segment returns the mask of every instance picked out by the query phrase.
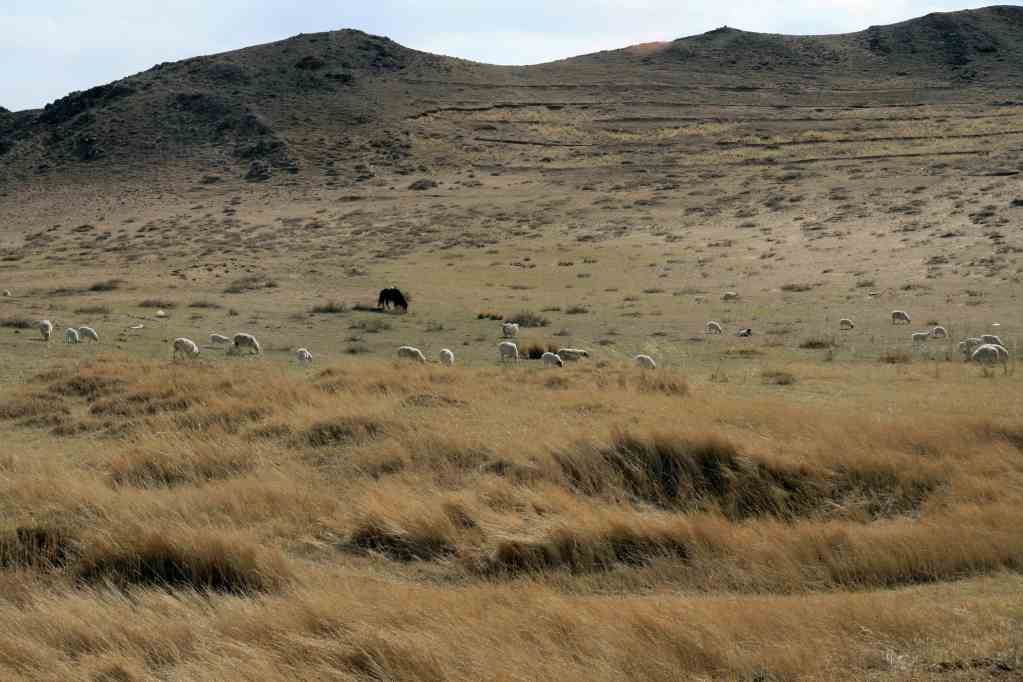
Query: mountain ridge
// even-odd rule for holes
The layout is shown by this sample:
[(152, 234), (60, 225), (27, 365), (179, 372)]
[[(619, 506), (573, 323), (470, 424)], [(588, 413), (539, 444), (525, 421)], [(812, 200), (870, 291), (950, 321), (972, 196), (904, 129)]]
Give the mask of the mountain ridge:
[(714, 92), (777, 92), (781, 105), (828, 87), (850, 90), (872, 86), (906, 90), (968, 85), (986, 88), (1016, 87), (1023, 72), (1023, 7), (994, 6), (977, 10), (933, 14), (899, 23), (831, 36), (789, 36), (748, 32), (726, 27), (637, 50), (634, 46), (530, 66), (495, 66), (423, 52), (353, 29), (307, 34), (227, 52), (158, 64), (148, 70), (54, 100), (42, 109), (0, 113), (0, 184), (24, 183), (62, 171), (82, 177), (81, 165), (112, 163), (148, 166), (182, 158), (198, 167), (229, 165), (263, 180), (272, 170), (294, 173), (313, 159), (324, 143), (366, 152), (353, 155), (347, 175), (355, 178), (366, 175), (358, 167), (381, 162), (407, 175), (429, 162), (410, 151), (408, 120), (437, 108), (532, 101), (556, 103), (567, 98), (554, 93), (581, 95), (598, 102), (605, 97), (638, 97), (663, 92), (707, 98)]

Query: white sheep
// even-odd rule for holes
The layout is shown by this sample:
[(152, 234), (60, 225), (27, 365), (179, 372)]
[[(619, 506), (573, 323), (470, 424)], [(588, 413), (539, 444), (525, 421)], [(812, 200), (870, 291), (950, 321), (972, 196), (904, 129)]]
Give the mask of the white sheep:
[(49, 341), (54, 327), (51, 321), (47, 320), (42, 320), (38, 323), (38, 327), (44, 341)]
[(70, 344), (78, 344), (80, 341), (80, 337), (79, 333), (76, 329), (72, 328), (67, 328), (65, 332), (65, 343)]
[(397, 356), (400, 358), (413, 360), (420, 363), (426, 363), (426, 359), (422, 351), (417, 348), (410, 346), (402, 346), (397, 349)]
[(1008, 362), (1009, 356), (1008, 352), (1003, 346), (996, 344), (985, 344), (978, 347), (971, 355), (971, 359), (975, 362), (989, 366), (999, 362), (1003, 364), (1003, 367), (1006, 373), (1008, 372)]
[(984, 344), (983, 339), (972, 337), (968, 337), (958, 343), (958, 350), (964, 357), (966, 361), (969, 361), (975, 349)]
[(296, 358), (300, 364), (307, 364), (312, 362), (313, 357), (309, 350), (305, 348), (299, 348), (296, 352)]
[(442, 365), (447, 366), (453, 366), (455, 363), (455, 358), (454, 353), (449, 349), (445, 348), (440, 351), (439, 356), (440, 361)]
[(556, 354), (564, 361), (575, 361), (584, 358), (589, 358), (589, 352), (583, 349), (569, 348), (561, 348), (556, 351)]
[(498, 345), (499, 351), (499, 358), (502, 362), (509, 358), (514, 361), (518, 362), (519, 356), (518, 349), (515, 343), (507, 341), (506, 342), (502, 342)]
[(1006, 346), (997, 335), (985, 334), (980, 337), (984, 344), (996, 345), (1002, 347)]
[(78, 333), (82, 340), (89, 339), (94, 342), (99, 342), (99, 337), (97, 332), (91, 327), (84, 326), (77, 329)]
[(230, 343), (231, 339), (228, 337), (217, 333), (213, 333), (209, 335), (209, 339), (212, 344), (219, 345)]
[(711, 320), (707, 322), (705, 326), (705, 333), (710, 334), (723, 334), (723, 328), (721, 324), (716, 321)]
[(842, 318), (839, 323), (840, 330), (852, 330), (855, 326), (852, 320), (848, 318)]
[(194, 357), (198, 356), (200, 352), (199, 348), (195, 342), (190, 339), (182, 337), (174, 339), (172, 358), (176, 358), (180, 355), (187, 357)]
[(721, 298), (722, 301), (735, 301), (739, 299), (739, 295), (733, 291), (725, 291)]
[(634, 361), (637, 366), (644, 369), (656, 369), (656, 363), (653, 358), (647, 355), (641, 354), (635, 356)]
[(508, 322), (502, 324), (502, 333), (505, 338), (515, 338), (519, 331), (520, 325), (517, 323), (506, 323)]
[(545, 367), (564, 367), (564, 360), (557, 354), (549, 352), (546, 352), (540, 357)]
[(923, 331), (921, 332), (912, 332), (912, 339), (913, 343), (925, 343), (931, 338), (930, 331)]
[(944, 339), (948, 337), (947, 329), (942, 326), (936, 326), (930, 330), (931, 337), (937, 339)]
[(911, 319), (908, 313), (904, 311), (900, 310), (893, 310), (891, 314), (891, 320), (893, 325), (898, 324), (911, 324)]
[(736, 334), (737, 337), (751, 337), (754, 331), (750, 328), (744, 328), (737, 331)]
[(253, 335), (245, 333), (236, 333), (233, 338), (233, 348), (236, 352), (240, 352), (243, 348), (247, 348), (251, 350), (256, 354), (261, 354), (261, 347), (258, 341)]

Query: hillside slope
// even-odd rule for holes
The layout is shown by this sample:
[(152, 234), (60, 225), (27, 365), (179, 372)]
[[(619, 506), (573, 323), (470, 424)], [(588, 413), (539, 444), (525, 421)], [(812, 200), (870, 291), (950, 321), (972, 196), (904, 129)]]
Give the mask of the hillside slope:
[[(760, 92), (757, 103), (790, 104), (821, 90), (856, 91), (884, 88), (925, 93), (932, 88), (957, 86), (1015, 88), (1023, 71), (1023, 7), (992, 7), (981, 10), (929, 15), (907, 22), (844, 35), (795, 37), (751, 33), (724, 28), (645, 50), (624, 49), (530, 67), (496, 67), (418, 52), (381, 38), (350, 30), (305, 35), (241, 50), (158, 65), (145, 72), (58, 99), (40, 111), (0, 112), (0, 183), (10, 186), (51, 176), (77, 183), (96, 176), (98, 167), (142, 167), (146, 173), (164, 163), (184, 163), (198, 175), (213, 172), (264, 179), (275, 170), (296, 173), (312, 165), (353, 181), (369, 176), (377, 166), (405, 175), (436, 162), (436, 155), (416, 154), (405, 120), (440, 108), (522, 103), (553, 104), (578, 100), (631, 102), (665, 94), (710, 102), (722, 93)], [(457, 139), (452, 152), (441, 155), (458, 162)]]

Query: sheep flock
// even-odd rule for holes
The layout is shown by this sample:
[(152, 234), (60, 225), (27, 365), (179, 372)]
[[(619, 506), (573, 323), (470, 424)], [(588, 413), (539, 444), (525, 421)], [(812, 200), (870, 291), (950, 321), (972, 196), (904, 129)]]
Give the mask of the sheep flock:
[[(1008, 371), (1009, 351), (1000, 337), (992, 333), (964, 338), (954, 346), (965, 362), (970, 362), (987, 367), (1000, 364)], [(225, 347), (229, 355), (248, 354), (258, 356), (263, 355), (263, 347), (253, 334), (242, 332), (229, 336), (214, 332), (208, 335), (210, 345)], [(590, 357), (591, 353), (587, 349), (566, 347), (555, 349), (549, 346), (546, 351), (534, 356), (531, 349), (528, 357), (540, 360), (545, 368), (558, 368)], [(516, 362), (525, 357), (513, 339), (519, 337), (521, 324), (501, 321), (497, 357), (499, 363)], [(932, 341), (950, 339), (952, 335), (947, 327), (935, 325), (927, 329), (909, 332), (913, 347), (919, 348)], [(65, 344), (76, 345), (86, 340), (99, 344), (100, 336), (94, 327), (81, 325), (77, 327), (66, 327), (64, 331)], [(185, 336), (173, 339), (171, 357), (175, 359), (194, 359), (200, 356), (200, 345)], [(397, 348), (397, 358), (423, 364), (428, 362), (426, 354), (416, 346), (404, 345)], [(638, 354), (632, 357), (632, 365), (647, 370), (658, 368), (657, 361), (649, 354)], [(36, 326), (44, 342), (50, 341), (56, 325), (48, 319), (37, 321)], [(295, 359), (299, 365), (310, 365), (315, 357), (308, 348), (301, 347), (293, 351)], [(439, 364), (451, 368), (456, 364), (454, 351), (444, 347), (437, 356)], [(892, 310), (889, 318), (892, 324), (910, 324), (912, 318), (905, 310)], [(723, 335), (725, 326), (715, 320), (708, 320), (704, 326), (704, 333), (712, 335)], [(842, 332), (851, 332), (857, 328), (852, 318), (840, 318), (837, 329)], [(753, 328), (745, 327), (735, 331), (735, 337), (748, 338), (753, 336)], [(731, 301), (739, 299), (735, 292), (727, 292), (723, 299)], [(144, 324), (134, 324), (127, 329), (136, 331), (144, 328)], [(163, 320), (167, 315), (162, 309), (157, 315)]]

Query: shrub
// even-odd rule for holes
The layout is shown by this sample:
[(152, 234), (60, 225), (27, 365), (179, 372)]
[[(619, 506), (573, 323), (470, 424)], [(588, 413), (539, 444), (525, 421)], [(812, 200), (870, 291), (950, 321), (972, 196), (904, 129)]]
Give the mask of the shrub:
[(112, 311), (110, 307), (105, 305), (90, 305), (77, 308), (73, 311), (77, 314), (90, 315), (103, 315), (110, 314)]
[(522, 327), (530, 328), (545, 327), (549, 325), (549, 320), (541, 315), (530, 311), (522, 311), (505, 319), (509, 322), (518, 324)]
[(813, 349), (815, 350), (835, 348), (836, 342), (833, 337), (811, 337), (803, 340), (798, 346), (802, 349)]
[(119, 288), (124, 282), (124, 280), (118, 279), (111, 279), (109, 280), (100, 281), (91, 285), (87, 290), (91, 292), (105, 292), (112, 291)]
[(267, 288), (276, 288), (279, 283), (262, 275), (247, 275), (232, 282), (225, 288), (224, 293), (231, 294), (237, 294)]
[(191, 302), (189, 305), (190, 308), (201, 309), (220, 309), (223, 307), (221, 304), (211, 301), (201, 300)]
[(176, 303), (171, 301), (156, 299), (146, 299), (139, 303), (139, 307), (146, 308), (172, 309), (176, 307)]
[(24, 330), (36, 328), (37, 324), (35, 321), (24, 318), (4, 318), (0, 320), (0, 328), (7, 328)]
[(643, 373), (639, 378), (637, 384), (637, 389), (643, 392), (652, 393), (659, 393), (670, 396), (681, 397), (688, 395), (689, 391), (689, 386), (687, 380), (681, 376), (673, 376), (667, 373), (661, 372), (656, 373)]
[(781, 286), (781, 290), (785, 292), (804, 292), (809, 291), (814, 287), (810, 284), (802, 283), (789, 283)]
[(494, 313), (489, 313), (485, 312), (478, 314), (477, 319), (482, 320), (486, 319), (487, 320), (500, 321), (504, 319), (503, 315), (498, 314)]
[(386, 320), (376, 319), (372, 319), (370, 320), (361, 320), (357, 321), (351, 325), (350, 329), (357, 329), (367, 333), (379, 333), (379, 332), (392, 329), (391, 323)]
[(344, 302), (329, 301), (327, 302), (313, 306), (309, 311), (313, 314), (340, 314), (348, 312), (349, 308)]
[(586, 314), (590, 311), (586, 306), (578, 305), (573, 305), (566, 309), (565, 313), (571, 315), (582, 314)]
[(761, 379), (763, 384), (772, 385), (780, 385), (785, 386), (794, 384), (798, 381), (795, 376), (789, 372), (781, 370), (776, 370), (766, 369), (761, 372)]
[(880, 362), (887, 364), (907, 364), (911, 362), (911, 355), (909, 352), (901, 350), (885, 350), (880, 357)]

